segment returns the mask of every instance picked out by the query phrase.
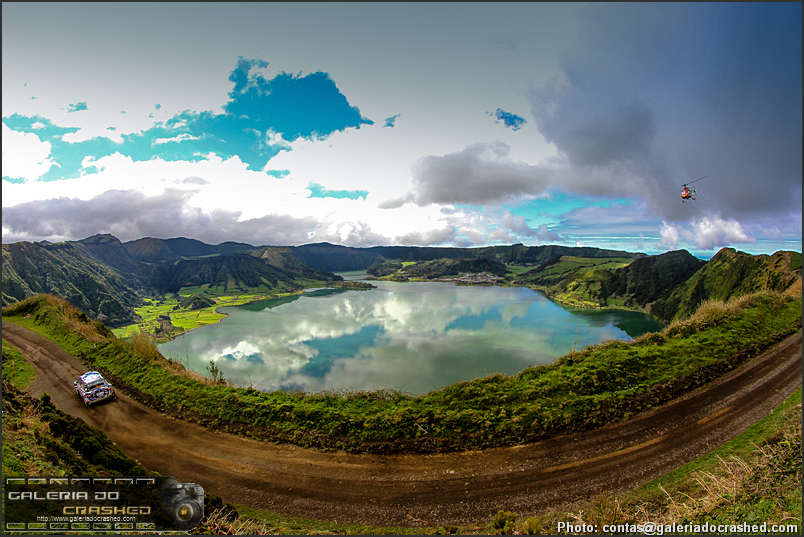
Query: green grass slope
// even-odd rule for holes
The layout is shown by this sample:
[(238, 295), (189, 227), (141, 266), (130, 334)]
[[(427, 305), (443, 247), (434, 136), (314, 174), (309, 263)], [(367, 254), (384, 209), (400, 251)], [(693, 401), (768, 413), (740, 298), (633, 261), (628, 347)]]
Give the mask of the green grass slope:
[(209, 384), (140, 341), (121, 341), (55, 297), (37, 296), (3, 310), (3, 318), (43, 333), (74, 355), (81, 357), (89, 368), (99, 370), (126, 393), (161, 411), (214, 428), (261, 439), (294, 443), (298, 445), (371, 452), (464, 450), (520, 443), (603, 425), (658, 406), (727, 372), (801, 327), (801, 297), (768, 292), (746, 296), (728, 303), (710, 301), (688, 320), (673, 323), (660, 333), (646, 335), (631, 342), (613, 341), (569, 354), (548, 365), (531, 367), (514, 376), (494, 375), (460, 383), (417, 397), (393, 391), (307, 394), (259, 391), (249, 388)]
[(134, 308), (143, 304), (137, 292), (119, 272), (92, 257), (83, 245), (76, 242), (49, 244), (19, 242), (2, 246), (3, 256), (2, 281), (3, 285), (3, 304), (7, 305), (39, 293), (55, 294), (62, 297), (94, 318), (100, 318), (113, 327), (136, 322)]
[(792, 287), (801, 293), (801, 253), (786, 251), (780, 251), (770, 255), (752, 255), (729, 248), (723, 248), (714, 257), (668, 296), (653, 305), (650, 312), (661, 319), (666, 320), (688, 316), (706, 299), (727, 300), (735, 296), (762, 290), (770, 290), (783, 291)]
[[(624, 528), (647, 523), (688, 525), (695, 534), (695, 524), (787, 524), (787, 533), (799, 534), (801, 515), (801, 393), (800, 389), (773, 413), (719, 449), (637, 489), (615, 494), (604, 490), (590, 501), (520, 517), (504, 510), (486, 521), (466, 526), (384, 527), (341, 524), (299, 519), (238, 507), (239, 515), (214, 495), (207, 495), (205, 520), (191, 533), (200, 534), (443, 534), (558, 533), (558, 523), (619, 524)], [(24, 361), (16, 348), (3, 341), (3, 475), (156, 475), (121, 453), (102, 432), (57, 410), (46, 395), (37, 401), (18, 389), (31, 378), (21, 379)], [(801, 299), (776, 293), (763, 293), (724, 304), (711, 301), (687, 321), (678, 321), (660, 334), (649, 335), (632, 345), (614, 341), (564, 357), (556, 367), (530, 368), (517, 377), (543, 378), (541, 389), (551, 386), (546, 377), (569, 375), (564, 390), (584, 392), (593, 384), (606, 381), (599, 373), (618, 363), (595, 360), (599, 349), (616, 355), (618, 349), (637, 355), (668, 340), (685, 339), (702, 332), (716, 338), (713, 328), (733, 329), (749, 317), (755, 325), (765, 324), (765, 315), (775, 315), (793, 305), (793, 313), (801, 313)], [(107, 349), (111, 343), (107, 330), (57, 298), (39, 296), (2, 313), (31, 313), (30, 319), (16, 319), (61, 340), (61, 345), (78, 347), (92, 341)], [(372, 399), (393, 399), (394, 393), (349, 394), (341, 398), (354, 401), (363, 413), (372, 413)], [(158, 363), (160, 358), (144, 340), (135, 344), (120, 342), (132, 357), (148, 357)], [(505, 392), (485, 394), (481, 399), (498, 398), (497, 413), (484, 418), (501, 421), (501, 414), (512, 410)], [(495, 377), (457, 384), (454, 389), (478, 391), (496, 384), (502, 379)], [(590, 374), (598, 376), (577, 387), (576, 378)], [(571, 370), (576, 363), (588, 368), (598, 363), (597, 371)], [(233, 389), (222, 387), (218, 394), (230, 396)], [(431, 423), (420, 417), (416, 424), (427, 428)], [(175, 369), (175, 364), (161, 363), (157, 367)], [(699, 367), (696, 374), (703, 379), (708, 373)], [(282, 411), (294, 412), (293, 406), (283, 404)], [(656, 397), (662, 390), (653, 389), (650, 397)], [(686, 364), (686, 369), (695, 370), (695, 364)], [(310, 398), (296, 394), (292, 399)]]
[(613, 271), (610, 278), (606, 279), (601, 286), (600, 293), (601, 300), (605, 305), (609, 299), (622, 301), (625, 306), (644, 307), (648, 304), (665, 297), (674, 289), (685, 282), (707, 263), (693, 256), (685, 250), (679, 250), (635, 260), (627, 266)]

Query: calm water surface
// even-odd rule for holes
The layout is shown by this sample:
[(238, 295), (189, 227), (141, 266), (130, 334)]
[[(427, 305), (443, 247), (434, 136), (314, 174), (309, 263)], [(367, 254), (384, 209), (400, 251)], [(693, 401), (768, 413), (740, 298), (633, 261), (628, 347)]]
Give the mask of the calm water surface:
[[(206, 374), (206, 368), (213, 359), (229, 381), (266, 390), (299, 388), (308, 392), (393, 388), (418, 395), (456, 382), (495, 373), (515, 374), (531, 365), (548, 363), (576, 348), (610, 339), (627, 339), (662, 328), (652, 317), (634, 312), (602, 311), (564, 308), (548, 300), (542, 293), (525, 288), (458, 286), (450, 283), (374, 282), (379, 288), (367, 291), (317, 290), (296, 296), (219, 309), (229, 316), (217, 324), (199, 328), (159, 347), (163, 355), (190, 361), (190, 368)], [(357, 279), (356, 275), (344, 275), (348, 279)]]

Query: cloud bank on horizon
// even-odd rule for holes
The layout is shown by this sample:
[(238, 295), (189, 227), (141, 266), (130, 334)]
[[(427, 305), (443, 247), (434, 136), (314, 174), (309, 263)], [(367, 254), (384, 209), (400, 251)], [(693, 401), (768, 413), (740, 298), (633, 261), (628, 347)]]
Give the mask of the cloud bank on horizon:
[[(69, 6), (5, 3), (3, 9), (3, 120), (2, 144), (3, 242), (74, 240), (109, 232), (124, 241), (144, 237), (190, 237), (214, 244), (230, 240), (260, 245), (285, 245), (324, 241), (353, 246), (388, 244), (476, 246), (511, 243), (584, 245), (656, 253), (682, 247), (706, 258), (725, 245), (755, 253), (801, 249), (802, 135), (802, 29), (801, 4), (338, 4), (203, 4), (190, 15), (180, 4), (86, 4)], [(703, 176), (697, 202), (680, 203), (681, 184)], [(25, 28), (42, 29), (34, 43)]]

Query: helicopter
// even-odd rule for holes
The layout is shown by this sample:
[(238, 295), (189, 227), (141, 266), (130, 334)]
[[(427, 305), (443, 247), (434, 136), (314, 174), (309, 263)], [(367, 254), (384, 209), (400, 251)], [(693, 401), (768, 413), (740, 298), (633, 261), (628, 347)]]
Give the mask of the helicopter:
[(692, 185), (697, 182), (709, 176), (707, 175), (689, 183), (682, 184), (683, 187), (681, 193), (682, 203), (685, 203), (691, 200), (696, 201), (697, 190), (693, 185), (691, 189), (688, 185)]

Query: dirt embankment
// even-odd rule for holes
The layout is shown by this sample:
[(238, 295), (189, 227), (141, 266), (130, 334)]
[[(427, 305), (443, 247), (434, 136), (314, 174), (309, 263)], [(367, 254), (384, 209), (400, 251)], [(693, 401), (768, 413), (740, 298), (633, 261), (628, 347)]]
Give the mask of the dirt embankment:
[(662, 407), (627, 421), (570, 436), (558, 437), (521, 446), (458, 453), (373, 455), (325, 452), (263, 442), (218, 433), (168, 417), (119, 393), (118, 399), (87, 409), (73, 390), (72, 381), (87, 368), (48, 339), (10, 323), (3, 323), (3, 337), (18, 347), (35, 368), (38, 378), (29, 390), (36, 396), (47, 391), (60, 409), (102, 429), (125, 452), (149, 468), (187, 482), (195, 482), (229, 502), (307, 518), (344, 522), (433, 526), (486, 521), (499, 509), (514, 510), (523, 517), (548, 507), (585, 499), (599, 492), (633, 488), (715, 448), (767, 414), (802, 383), (802, 336), (800, 331), (721, 378)]

